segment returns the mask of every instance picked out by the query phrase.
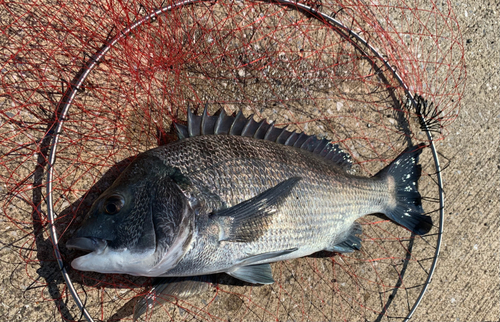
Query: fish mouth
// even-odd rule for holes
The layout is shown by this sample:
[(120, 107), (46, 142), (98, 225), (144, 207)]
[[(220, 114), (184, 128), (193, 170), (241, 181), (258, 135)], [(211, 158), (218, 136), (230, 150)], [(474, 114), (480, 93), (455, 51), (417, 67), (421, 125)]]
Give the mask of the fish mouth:
[(99, 253), (103, 251), (107, 246), (107, 241), (103, 239), (92, 237), (75, 237), (66, 242), (66, 247), (69, 249), (73, 249), (91, 252), (95, 252)]

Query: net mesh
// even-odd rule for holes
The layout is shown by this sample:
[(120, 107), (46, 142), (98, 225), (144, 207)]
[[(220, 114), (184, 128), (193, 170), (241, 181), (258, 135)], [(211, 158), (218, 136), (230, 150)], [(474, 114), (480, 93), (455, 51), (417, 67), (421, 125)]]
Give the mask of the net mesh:
[[(172, 121), (185, 121), (187, 105), (200, 109), (207, 103), (210, 115), (222, 107), (229, 113), (239, 110), (293, 129), (329, 139), (351, 153), (358, 174), (369, 176), (375, 174), (410, 144), (428, 141), (417, 116), (426, 115), (437, 143), (446, 138), (448, 125), (456, 118), (465, 82), (462, 39), (450, 2), (423, 1), (315, 1), (297, 2), (315, 9), (307, 13), (296, 5), (267, 1), (203, 1), (181, 6), (129, 28), (154, 10), (176, 3), (167, 1), (40, 1), (1, 2), (0, 7), (1, 30), (0, 39), (0, 194), (3, 267), (10, 284), (24, 288), (23, 302), (41, 305), (58, 319), (81, 320), (80, 310), (73, 304), (55, 261), (48, 232), (46, 177), (49, 151), (66, 95), (90, 64), (99, 60), (79, 87), (60, 132), (52, 185), (56, 226), (62, 245), (78, 226), (93, 200), (111, 184), (131, 156), (175, 139), (171, 129)], [(363, 250), (346, 255), (324, 254), (273, 264), (275, 284), (259, 287), (239, 284), (221, 275), (214, 290), (189, 300), (171, 299), (143, 317), (147, 320), (206, 320), (210, 321), (329, 320), (398, 320), (406, 316), (420, 293), (430, 269), (436, 246), (438, 226), (424, 237), (414, 237), (408, 231), (379, 217), (363, 217)], [(151, 279), (69, 271), (89, 314), (100, 320), (131, 320), (135, 300), (147, 291)], [(439, 191), (430, 152), (422, 154), (423, 175), (419, 183), (425, 209), (437, 224), (440, 206), (435, 202)], [(411, 93), (419, 95), (420, 109), (406, 104), (407, 93), (392, 71), (396, 71)], [(334, 18), (367, 41), (368, 45), (331, 23), (317, 11)], [(68, 262), (75, 256), (61, 245), (62, 256)], [(109, 49), (102, 58), (95, 54), (108, 45)]]

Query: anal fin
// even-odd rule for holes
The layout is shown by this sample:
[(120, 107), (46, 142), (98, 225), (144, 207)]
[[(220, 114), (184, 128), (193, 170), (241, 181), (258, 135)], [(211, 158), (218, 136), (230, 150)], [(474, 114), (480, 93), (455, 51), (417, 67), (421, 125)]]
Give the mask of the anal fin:
[(329, 251), (341, 253), (350, 253), (361, 248), (361, 239), (357, 235), (362, 234), (362, 229), (359, 223), (355, 222), (348, 231), (347, 231), (335, 241), (335, 244), (325, 250)]

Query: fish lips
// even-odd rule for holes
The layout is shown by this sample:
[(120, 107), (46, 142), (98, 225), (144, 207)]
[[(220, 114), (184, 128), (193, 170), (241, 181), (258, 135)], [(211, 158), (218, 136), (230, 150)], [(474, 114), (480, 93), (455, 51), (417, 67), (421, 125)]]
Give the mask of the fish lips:
[(75, 237), (66, 242), (66, 247), (69, 249), (73, 249), (91, 252), (101, 253), (107, 246), (107, 241), (103, 239), (92, 237)]

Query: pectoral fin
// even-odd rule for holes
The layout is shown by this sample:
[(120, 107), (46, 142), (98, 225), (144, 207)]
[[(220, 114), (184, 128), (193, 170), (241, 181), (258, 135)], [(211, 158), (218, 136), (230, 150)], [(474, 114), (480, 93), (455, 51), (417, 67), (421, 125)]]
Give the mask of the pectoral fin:
[(218, 222), (221, 229), (220, 241), (243, 242), (248, 242), (255, 241), (266, 232), (271, 222), (272, 215), (276, 213), (280, 206), (289, 195), (292, 190), (301, 179), (300, 177), (293, 177), (288, 179), (252, 198), (232, 207), (215, 212), (210, 215), (210, 218)]

